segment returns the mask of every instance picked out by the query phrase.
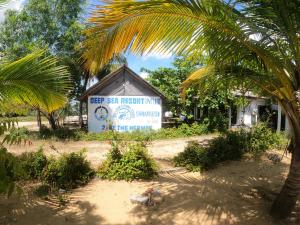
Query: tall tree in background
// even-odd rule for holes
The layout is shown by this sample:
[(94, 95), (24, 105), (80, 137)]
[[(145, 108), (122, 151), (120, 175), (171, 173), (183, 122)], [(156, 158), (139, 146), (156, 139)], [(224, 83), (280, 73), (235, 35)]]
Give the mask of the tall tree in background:
[(177, 57), (173, 63), (174, 68), (159, 68), (153, 71), (143, 68), (142, 71), (149, 73), (149, 76), (146, 78), (148, 82), (160, 90), (166, 97), (168, 101), (168, 109), (172, 111), (176, 115), (184, 114), (188, 116), (188, 117), (193, 115), (193, 110), (196, 105), (192, 95), (197, 95), (197, 90), (196, 92), (191, 90), (184, 102), (180, 95), (180, 91), (182, 82), (186, 80), (188, 76), (202, 64), (197, 59), (195, 62), (185, 57)]
[[(56, 56), (60, 58), (60, 64), (69, 66), (74, 89), (68, 96), (72, 99), (76, 99), (84, 90), (82, 83), (82, 78), (88, 76), (86, 72), (81, 65), (80, 58), (82, 52), (81, 43), (83, 39), (82, 31), (84, 27), (81, 22), (81, 17), (86, 0), (27, 0), (21, 12), (7, 10), (5, 20), (0, 28), (0, 49), (3, 56), (9, 60), (15, 60), (28, 54), (37, 49), (47, 49), (48, 55)], [(44, 115), (48, 118), (49, 122), (54, 130), (57, 126), (55, 112), (48, 113), (47, 111), (42, 111)]]
[(90, 20), (95, 25), (88, 30), (88, 39), (86, 43), (86, 51), (84, 55), (87, 61), (86, 65), (92, 71), (97, 70), (115, 54), (129, 50), (136, 54), (141, 54), (155, 50), (161, 53), (171, 51), (176, 54), (195, 54), (204, 53), (210, 58), (209, 66), (200, 69), (193, 74), (184, 85), (200, 82), (201, 78), (217, 73), (220, 79), (249, 80), (267, 94), (278, 101), (285, 111), (291, 125), (293, 138), (290, 146), (292, 157), (289, 174), (280, 193), (274, 202), (271, 212), (274, 216), (282, 218), (288, 217), (295, 206), (300, 190), (300, 37), (300, 0), (234, 0), (230, 1), (220, 0), (158, 0), (154, 1), (130, 0), (107, 0), (105, 5), (100, 5)]
[(238, 104), (237, 99), (232, 92), (239, 88), (238, 86), (230, 84), (226, 82), (210, 78), (205, 81), (202, 86), (196, 85), (182, 89), (182, 84), (189, 76), (193, 72), (200, 68), (207, 62), (204, 56), (190, 57), (184, 56), (182, 57), (176, 57), (173, 63), (174, 68), (159, 68), (153, 71), (145, 69), (142, 69), (150, 75), (146, 78), (148, 82), (160, 90), (166, 97), (168, 110), (170, 110), (177, 116), (181, 114), (186, 115), (189, 121), (193, 121), (195, 114), (195, 108), (200, 109), (206, 113), (202, 114), (201, 118), (195, 118), (207, 124), (209, 130), (214, 131), (214, 130), (223, 131), (227, 129), (229, 124), (228, 117), (229, 109), (233, 106)]

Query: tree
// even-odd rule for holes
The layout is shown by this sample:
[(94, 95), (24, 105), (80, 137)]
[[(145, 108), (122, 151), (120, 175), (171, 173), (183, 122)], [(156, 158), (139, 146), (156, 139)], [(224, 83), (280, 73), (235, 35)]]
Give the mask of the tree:
[[(86, 72), (82, 66), (80, 59), (81, 53), (81, 44), (83, 37), (82, 33), (84, 26), (80, 21), (83, 10), (83, 6), (86, 0), (30, 0), (25, 3), (23, 8), (20, 12), (14, 11), (8, 11), (4, 21), (0, 29), (0, 48), (3, 55), (9, 60), (16, 60), (30, 53), (36, 49), (47, 49), (47, 54), (60, 57), (60, 64), (69, 66), (74, 89), (69, 94), (69, 98), (72, 99), (79, 97), (83, 92), (82, 78), (86, 76)], [(50, 112), (41, 110), (42, 114), (47, 117), (52, 128), (55, 129), (57, 126), (58, 113), (54, 111)], [(37, 110), (39, 116), (40, 109)]]
[(290, 146), (292, 157), (289, 174), (281, 191), (274, 203), (271, 210), (272, 215), (282, 218), (289, 216), (295, 205), (300, 191), (300, 43), (299, 39), (300, 21), (300, 2), (296, 0), (234, 0), (230, 1), (220, 0), (191, 0), (187, 1), (179, 0), (134, 1), (128, 0), (107, 1), (96, 10), (90, 20), (95, 25), (88, 30), (88, 39), (85, 44), (87, 51), (83, 54), (87, 61), (86, 66), (92, 71), (96, 70), (111, 58), (113, 54), (130, 50), (137, 55), (154, 50), (162, 53), (168, 50), (176, 54), (194, 54), (205, 53), (210, 58), (208, 66), (197, 71), (189, 78), (188, 83), (197, 82), (209, 74), (219, 74), (221, 79), (225, 77), (237, 80), (249, 80), (258, 86), (262, 91), (278, 101), (285, 111), (291, 125), (293, 138)]
[[(51, 113), (53, 111), (64, 106), (67, 101), (67, 93), (71, 88), (68, 69), (64, 66), (59, 66), (56, 58), (50, 56), (44, 57), (44, 51), (39, 51), (28, 55), (18, 60), (11, 63), (5, 63), (0, 65), (0, 107), (1, 111), (12, 105), (20, 106), (24, 104), (41, 108)], [(9, 139), (5, 138), (0, 141), (0, 193), (11, 194), (15, 187), (12, 172), (13, 174), (10, 156), (4, 147), (4, 142), (7, 140), (10, 144), (20, 142), (20, 140), (15, 137)], [(0, 135), (3, 135), (5, 131), (9, 131), (12, 126), (14, 126), (15, 121), (10, 119), (8, 120), (0, 120)]]
[(153, 71), (141, 69), (149, 73), (149, 76), (146, 78), (148, 82), (160, 90), (166, 97), (168, 110), (170, 110), (176, 115), (182, 114), (187, 116), (190, 122), (194, 120), (195, 106), (205, 112), (201, 117), (201, 122), (203, 122), (207, 125), (209, 130), (214, 131), (214, 130), (223, 131), (227, 130), (229, 122), (228, 119), (228, 114), (231, 107), (238, 105), (238, 99), (234, 96), (233, 91), (238, 87), (230, 85), (226, 82), (216, 81), (216, 79), (211, 78), (207, 79), (201, 86), (195, 85), (191, 87), (186, 87), (183, 92), (181, 86), (188, 76), (198, 68), (203, 66), (205, 62), (205, 57), (201, 56), (194, 58), (184, 56), (180, 57), (176, 57), (173, 63), (174, 68), (159, 68)]
[(190, 90), (190, 93), (184, 102), (180, 94), (180, 87), (182, 82), (187, 79), (188, 75), (202, 64), (198, 60), (194, 62), (189, 60), (185, 57), (177, 57), (173, 63), (174, 68), (159, 68), (153, 71), (143, 68), (142, 70), (150, 74), (147, 78), (146, 78), (148, 82), (160, 90), (165, 95), (167, 99), (168, 109), (172, 111), (175, 115), (185, 114), (189, 117), (193, 115), (193, 110), (196, 105), (192, 95), (198, 95), (194, 90)]

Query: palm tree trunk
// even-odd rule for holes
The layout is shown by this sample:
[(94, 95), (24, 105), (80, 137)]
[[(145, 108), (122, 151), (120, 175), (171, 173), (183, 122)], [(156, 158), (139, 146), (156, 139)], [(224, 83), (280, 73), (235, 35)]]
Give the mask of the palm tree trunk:
[[(290, 216), (296, 205), (298, 196), (299, 196), (300, 192), (300, 157), (295, 156), (299, 155), (300, 149), (300, 145), (298, 144), (294, 148), (295, 152), (293, 154), (289, 173), (284, 185), (280, 193), (275, 200), (272, 206), (271, 211), (271, 215), (276, 218), (280, 219), (284, 219)], [(297, 155), (295, 154), (297, 151)]]
[(296, 205), (298, 197), (300, 193), (300, 124), (299, 117), (298, 113), (291, 113), (294, 115), (289, 117), (290, 122), (293, 130), (293, 137), (289, 147), (291, 151), (292, 156), (289, 173), (283, 187), (281, 191), (273, 203), (270, 214), (275, 218), (278, 219), (285, 219), (289, 217), (294, 209)]
[[(82, 113), (83, 115), (83, 101), (81, 100), (79, 104), (79, 124), (80, 128), (83, 128), (84, 127)], [(89, 79), (89, 75), (90, 77), (89, 73), (86, 72), (85, 74), (83, 88), (83, 94), (86, 90), (87, 84)]]
[(55, 114), (51, 113), (49, 114), (48, 115), (48, 120), (50, 125), (53, 130), (56, 130), (58, 127), (56, 121), (54, 117), (54, 115)]
[(41, 119), (41, 114), (40, 109), (37, 109), (37, 124), (40, 132), (41, 128), (41, 124), (42, 126)]

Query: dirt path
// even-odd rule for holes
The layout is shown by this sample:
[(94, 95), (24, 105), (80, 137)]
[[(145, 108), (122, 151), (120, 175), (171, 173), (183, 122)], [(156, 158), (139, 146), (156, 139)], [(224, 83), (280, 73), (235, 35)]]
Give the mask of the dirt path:
[[(227, 225), (275, 225), (267, 213), (272, 201), (279, 190), (287, 173), (288, 167), (288, 161), (275, 165), (266, 159), (259, 162), (253, 161), (229, 162), (203, 174), (183, 172), (161, 174), (158, 178), (150, 182), (139, 181), (131, 182), (120, 181), (116, 182), (95, 179), (86, 186), (78, 189), (70, 194), (70, 202), (66, 208), (59, 208), (55, 203), (34, 199), (20, 203), (14, 199), (0, 203), (0, 225), (2, 217), (2, 224), (23, 225), (128, 225)], [(150, 208), (132, 204), (129, 199), (132, 194), (144, 192), (149, 187), (159, 188), (164, 199), (160, 205)], [(299, 224), (299, 220), (293, 224)]]
[[(27, 151), (36, 151), (39, 147), (43, 147), (46, 154), (51, 155), (51, 154), (55, 155), (60, 154), (66, 152), (77, 152), (84, 148), (87, 150), (87, 159), (91, 162), (93, 166), (97, 166), (100, 162), (104, 160), (107, 154), (111, 147), (109, 142), (85, 141), (69, 141), (61, 142), (63, 141), (40, 140), (36, 140), (38, 141), (33, 141), (32, 145), (18, 146), (14, 145), (8, 146), (8, 150), (16, 154), (20, 154)], [(203, 136), (187, 138), (183, 138), (168, 140), (161, 140), (152, 142), (148, 147), (150, 153), (154, 158), (159, 159), (169, 159), (176, 155), (179, 152), (183, 151), (188, 142), (194, 140), (205, 143), (208, 140), (214, 137), (214, 135), (203, 135)]]

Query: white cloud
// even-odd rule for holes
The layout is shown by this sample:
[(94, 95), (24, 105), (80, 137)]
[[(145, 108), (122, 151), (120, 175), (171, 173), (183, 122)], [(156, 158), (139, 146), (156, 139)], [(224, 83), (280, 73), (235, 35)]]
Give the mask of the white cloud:
[(148, 77), (149, 75), (149, 73), (144, 71), (139, 74), (143, 79), (144, 79)]
[(145, 52), (143, 56), (142, 55), (142, 60), (146, 60), (150, 58), (161, 59), (167, 59), (171, 58), (173, 54), (171, 53), (173, 52), (169, 51), (163, 47), (163, 46), (161, 43), (152, 49), (151, 48), (151, 47), (147, 50)]
[(154, 52), (147, 53), (142, 56), (142, 60), (148, 60), (149, 58), (162, 59), (168, 59), (172, 57), (172, 53), (169, 52), (165, 53), (160, 53), (153, 51)]
[(26, 0), (10, 0), (8, 3), (3, 6), (1, 6), (0, 11), (0, 21), (1, 23), (4, 19), (5, 13), (8, 9), (20, 11), (22, 8), (22, 6), (25, 1)]

